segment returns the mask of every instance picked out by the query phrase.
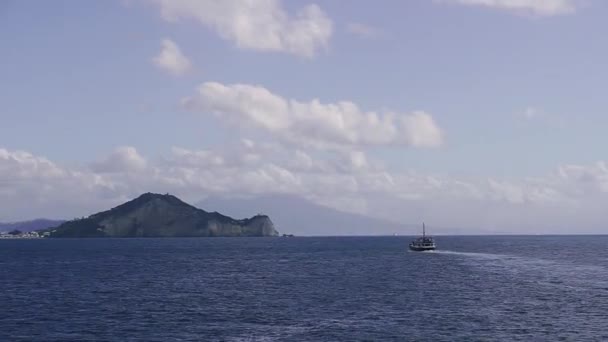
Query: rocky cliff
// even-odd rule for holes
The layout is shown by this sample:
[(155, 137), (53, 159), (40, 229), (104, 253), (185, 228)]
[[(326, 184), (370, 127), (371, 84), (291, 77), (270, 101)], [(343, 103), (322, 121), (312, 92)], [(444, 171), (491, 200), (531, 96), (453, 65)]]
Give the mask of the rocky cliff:
[(86, 218), (69, 221), (49, 230), (51, 237), (197, 237), (274, 236), (278, 235), (270, 218), (265, 215), (257, 215), (248, 219), (239, 220), (214, 212), (208, 212), (190, 205), (171, 195), (165, 195), (146, 193), (135, 199), (109, 210), (92, 215)]

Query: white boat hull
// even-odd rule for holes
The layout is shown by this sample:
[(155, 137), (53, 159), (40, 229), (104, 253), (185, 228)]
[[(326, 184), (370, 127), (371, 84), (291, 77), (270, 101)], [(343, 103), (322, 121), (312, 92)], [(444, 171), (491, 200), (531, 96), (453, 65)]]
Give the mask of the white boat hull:
[(410, 250), (415, 251), (431, 251), (436, 249), (436, 247), (435, 245), (429, 246), (423, 246), (409, 245)]

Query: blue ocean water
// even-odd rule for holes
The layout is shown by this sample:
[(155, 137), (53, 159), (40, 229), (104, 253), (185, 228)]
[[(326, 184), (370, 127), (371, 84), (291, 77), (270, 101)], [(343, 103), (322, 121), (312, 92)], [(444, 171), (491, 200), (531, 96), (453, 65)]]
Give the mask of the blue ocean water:
[(130, 239), (72, 239), (0, 240), (0, 341), (380, 341), (608, 341), (608, 236), (462, 236), (458, 237), (437, 237), (438, 252), (407, 252), (408, 237), (252, 238)]

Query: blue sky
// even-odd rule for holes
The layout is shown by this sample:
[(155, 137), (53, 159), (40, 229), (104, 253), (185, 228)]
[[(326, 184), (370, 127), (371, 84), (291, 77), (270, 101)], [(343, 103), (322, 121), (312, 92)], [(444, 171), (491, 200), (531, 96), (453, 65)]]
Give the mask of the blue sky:
[[(608, 45), (602, 40), (608, 3), (591, 0), (425, 0), (372, 2), (331, 0), (315, 4), (308, 1), (132, 1), (69, 2), (4, 1), (0, 6), (0, 40), (4, 42), (0, 60), (0, 181), (0, 198), (15, 204), (0, 210), (0, 221), (42, 216), (84, 215), (148, 190), (172, 192), (191, 200), (217, 195), (236, 196), (278, 192), (294, 194), (334, 208), (408, 222), (424, 218), (414, 213), (390, 214), (404, 206), (428, 209), (426, 215), (443, 215), (440, 224), (459, 226), (481, 225), (512, 232), (547, 221), (545, 231), (568, 231), (570, 225), (552, 221), (556, 211), (569, 213), (565, 222), (577, 222), (581, 216), (589, 217), (590, 230), (601, 231), (600, 209), (585, 202), (602, 203), (608, 190), (608, 172), (601, 166), (605, 156), (608, 99), (603, 94), (608, 74)], [(482, 224), (466, 218), (490, 203), (493, 211)], [(373, 111), (379, 119), (390, 117), (381, 127), (366, 118)], [(442, 214), (462, 203), (468, 203), (461, 213)], [(49, 194), (75, 191), (63, 200)], [(354, 112), (340, 105), (341, 101), (356, 105)], [(339, 120), (350, 117), (357, 122), (350, 126)], [(163, 49), (168, 60), (159, 63)]]

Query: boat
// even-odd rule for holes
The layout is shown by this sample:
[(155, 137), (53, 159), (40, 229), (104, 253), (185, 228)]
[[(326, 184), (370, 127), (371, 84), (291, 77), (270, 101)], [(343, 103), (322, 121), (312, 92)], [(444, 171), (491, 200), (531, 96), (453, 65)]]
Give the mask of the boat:
[(431, 251), (436, 249), (436, 244), (433, 238), (429, 236), (426, 236), (425, 228), (425, 224), (423, 222), (423, 236), (419, 237), (412, 241), (409, 245), (410, 250), (415, 251)]

